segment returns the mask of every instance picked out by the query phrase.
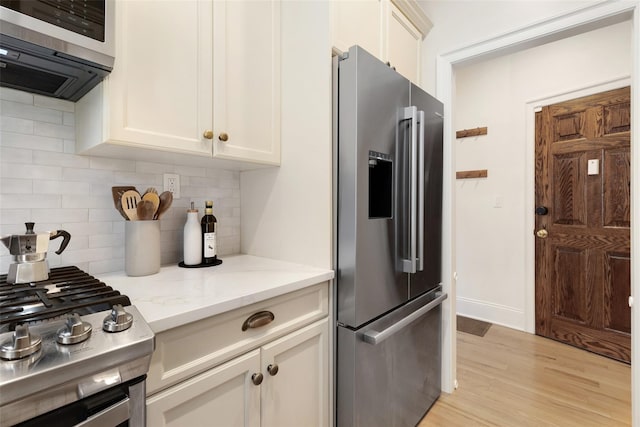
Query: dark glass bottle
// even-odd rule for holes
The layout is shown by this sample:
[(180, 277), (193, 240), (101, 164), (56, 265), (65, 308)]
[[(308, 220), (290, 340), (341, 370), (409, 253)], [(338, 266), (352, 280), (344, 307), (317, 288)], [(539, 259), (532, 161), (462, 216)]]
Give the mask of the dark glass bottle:
[(201, 224), (203, 236), (202, 264), (211, 264), (217, 260), (216, 224), (217, 220), (213, 213), (213, 201), (205, 201), (205, 215), (202, 217)]

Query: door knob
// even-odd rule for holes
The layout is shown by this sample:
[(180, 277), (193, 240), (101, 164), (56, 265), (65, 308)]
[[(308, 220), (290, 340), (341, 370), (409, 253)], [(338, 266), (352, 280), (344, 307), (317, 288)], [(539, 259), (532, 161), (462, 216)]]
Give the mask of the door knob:
[(537, 230), (535, 234), (536, 234), (536, 236), (540, 238), (545, 239), (548, 237), (548, 232), (546, 229), (542, 228), (542, 229)]
[(220, 134), (218, 139), (223, 142), (226, 142), (228, 139), (228, 134), (226, 133), (222, 133)]
[(540, 206), (535, 209), (535, 214), (540, 216), (547, 215), (548, 213), (548, 208), (544, 206)]
[(204, 131), (203, 136), (205, 139), (212, 139), (213, 137), (213, 131), (209, 130), (205, 130), (207, 131)]

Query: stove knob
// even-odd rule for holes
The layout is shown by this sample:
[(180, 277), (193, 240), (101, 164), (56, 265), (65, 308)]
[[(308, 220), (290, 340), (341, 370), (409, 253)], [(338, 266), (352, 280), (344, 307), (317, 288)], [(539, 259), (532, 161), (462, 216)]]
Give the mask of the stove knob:
[(16, 328), (11, 339), (0, 344), (0, 358), (10, 360), (20, 359), (28, 356), (36, 352), (41, 348), (42, 342), (41, 337), (35, 334), (31, 334), (27, 325), (25, 324), (16, 326)]
[(113, 306), (110, 314), (104, 319), (103, 324), (103, 330), (107, 332), (118, 332), (123, 331), (131, 327), (133, 320), (133, 316), (125, 311), (122, 305), (118, 304)]
[(74, 313), (69, 316), (65, 325), (65, 326), (57, 331), (57, 342), (64, 345), (75, 344), (82, 342), (88, 339), (91, 335), (92, 327), (90, 323), (82, 321), (79, 315)]

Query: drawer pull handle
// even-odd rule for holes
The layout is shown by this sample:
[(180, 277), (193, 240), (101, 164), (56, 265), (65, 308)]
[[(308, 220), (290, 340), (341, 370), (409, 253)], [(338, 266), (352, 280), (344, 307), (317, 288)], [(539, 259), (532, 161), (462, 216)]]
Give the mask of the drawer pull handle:
[(246, 319), (242, 326), (242, 331), (245, 331), (250, 328), (257, 328), (268, 324), (272, 322), (275, 318), (274, 314), (269, 311), (261, 311), (252, 315)]
[(256, 386), (261, 384), (263, 380), (263, 376), (262, 373), (254, 373), (251, 378), (252, 381), (255, 386), (256, 384)]
[(274, 376), (278, 373), (279, 369), (279, 368), (277, 364), (269, 364), (267, 368), (268, 373), (272, 376)]

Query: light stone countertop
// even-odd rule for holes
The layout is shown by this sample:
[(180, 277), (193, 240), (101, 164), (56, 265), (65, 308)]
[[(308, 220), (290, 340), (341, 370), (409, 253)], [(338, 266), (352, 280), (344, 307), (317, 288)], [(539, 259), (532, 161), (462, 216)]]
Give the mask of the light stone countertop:
[(176, 266), (163, 266), (158, 274), (139, 277), (129, 277), (123, 272), (101, 274), (96, 277), (128, 297), (141, 313), (155, 333), (163, 331), (310, 286), (334, 278), (334, 272), (330, 270), (247, 255), (224, 256), (222, 265), (204, 268), (183, 268)]

